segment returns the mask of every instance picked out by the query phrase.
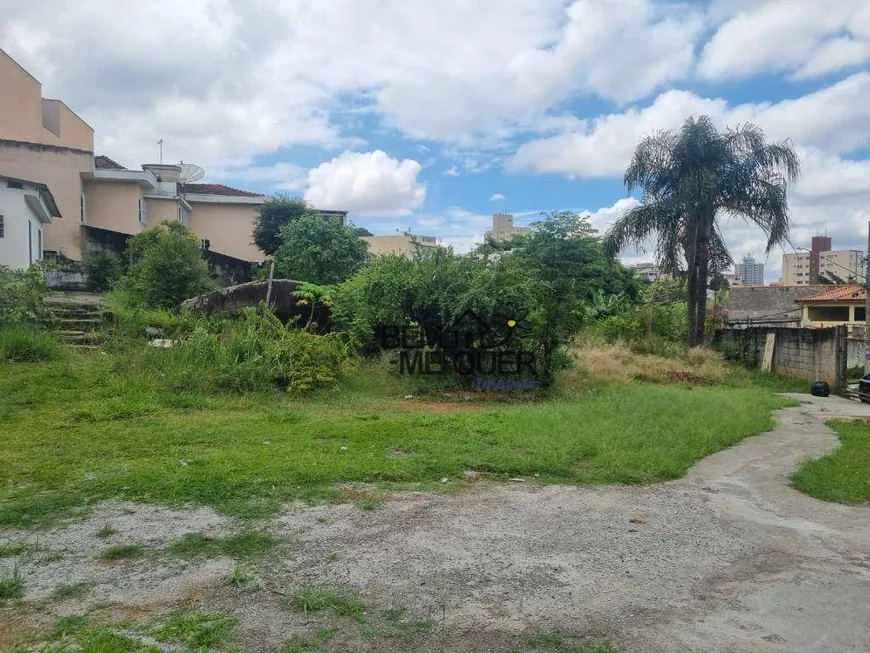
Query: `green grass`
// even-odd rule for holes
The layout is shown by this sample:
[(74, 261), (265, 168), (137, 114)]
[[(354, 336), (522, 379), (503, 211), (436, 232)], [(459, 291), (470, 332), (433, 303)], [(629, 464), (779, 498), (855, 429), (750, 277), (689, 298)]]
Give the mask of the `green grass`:
[(21, 555), (30, 549), (30, 546), (23, 540), (12, 542), (7, 542), (0, 545), (0, 558), (16, 557)]
[[(225, 515), (258, 518), (274, 515), (287, 500), (333, 501), (342, 499), (339, 484), (371, 483), (381, 490), (415, 488), (444, 490), (440, 478), (461, 479), (467, 469), (479, 470), (495, 480), (537, 474), (541, 483), (643, 483), (680, 477), (697, 460), (771, 426), (770, 412), (787, 402), (755, 385), (697, 387), (681, 384), (622, 383), (576, 392), (572, 397), (529, 403), (441, 406), (413, 408), (403, 397), (408, 386), (371, 365), (361, 365), (339, 388), (296, 399), (279, 392), (210, 395), (179, 408), (154, 374), (126, 368), (122, 357), (70, 355), (70, 359), (50, 363), (0, 364), (0, 465), (7, 481), (0, 485), (0, 527), (40, 526), (81, 511), (95, 502), (110, 498), (176, 505), (188, 503), (210, 506)], [(376, 501), (360, 503), (362, 509), (377, 508)]]
[(17, 566), (13, 571), (11, 576), (0, 576), (0, 605), (9, 600), (21, 598), (24, 594), (24, 588)]
[(140, 558), (144, 555), (145, 551), (143, 547), (139, 545), (120, 545), (106, 548), (100, 553), (100, 558), (105, 561), (111, 561)]
[(209, 557), (217, 555), (224, 555), (238, 559), (249, 558), (264, 554), (278, 544), (278, 539), (264, 533), (253, 531), (245, 531), (238, 534), (224, 538), (209, 538), (201, 533), (189, 533), (172, 543), (169, 548), (170, 552), (181, 557)]
[(231, 615), (224, 613), (201, 613), (185, 611), (179, 611), (171, 615), (161, 624), (150, 631), (153, 636), (162, 641), (183, 644), (193, 651), (205, 651), (220, 647), (232, 639), (237, 619)]
[(63, 358), (67, 351), (59, 341), (51, 334), (36, 327), (30, 326), (7, 326), (0, 328), (0, 361), (20, 362), (29, 362), (52, 361)]
[(95, 533), (96, 537), (103, 539), (110, 537), (112, 535), (117, 533), (117, 531), (110, 523), (106, 523)]
[(298, 635), (294, 637), (285, 645), (279, 649), (278, 653), (314, 653), (323, 650), (324, 645), (332, 639), (338, 631), (333, 627), (318, 630), (314, 635), (308, 636)]
[(363, 617), (365, 610), (365, 603), (345, 592), (331, 588), (317, 587), (309, 587), (301, 589), (288, 598), (288, 607), (295, 612), (306, 614), (328, 610), (339, 616), (348, 616), (359, 620)]
[(793, 476), (793, 483), (796, 488), (818, 499), (849, 504), (858, 504), (870, 501), (870, 420), (833, 420), (826, 423), (837, 432), (841, 445), (836, 451), (822, 458), (806, 462)]
[(66, 584), (58, 586), (53, 593), (53, 598), (61, 600), (71, 598), (79, 598), (85, 596), (94, 584), (94, 582), (77, 582), (79, 583)]

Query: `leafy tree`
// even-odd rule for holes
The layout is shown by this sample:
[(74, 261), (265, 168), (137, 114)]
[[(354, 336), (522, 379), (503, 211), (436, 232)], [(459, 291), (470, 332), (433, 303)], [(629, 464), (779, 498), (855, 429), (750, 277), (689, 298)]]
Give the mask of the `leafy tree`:
[(46, 280), (46, 271), (55, 268), (55, 264), (45, 261), (40, 261), (24, 270), (16, 270), (0, 264), (0, 326), (24, 323), (36, 323), (47, 314), (42, 300), (48, 292)]
[(706, 314), (708, 273), (721, 269), (731, 260), (720, 233), (718, 220), (725, 216), (740, 216), (763, 231), (767, 238), (767, 251), (787, 241), (790, 224), (787, 202), (787, 184), (797, 179), (800, 167), (798, 158), (790, 142), (768, 143), (762, 130), (751, 124), (719, 132), (708, 115), (698, 119), (688, 118), (679, 132), (661, 131), (644, 138), (637, 147), (624, 179), (628, 192), (639, 187), (643, 193), (641, 204), (624, 215), (607, 234), (604, 247), (611, 255), (628, 246), (641, 246), (652, 236), (658, 236), (657, 251), (658, 262), (666, 272), (677, 273), (683, 261), (687, 267), (689, 300), (688, 325), (690, 345), (703, 341)]
[(177, 308), (184, 300), (210, 290), (213, 286), (210, 277), (208, 264), (204, 259), (198, 237), (179, 221), (166, 221), (155, 227), (134, 236), (128, 241), (128, 251), (134, 262), (129, 271), (122, 279), (122, 286), (127, 289), (133, 299), (149, 307)]
[(290, 196), (285, 194), (280, 194), (268, 199), (258, 207), (254, 222), (253, 239), (253, 244), (269, 256), (274, 255), (281, 245), (281, 229), (303, 216), (312, 212), (312, 207), (303, 198)]
[(281, 229), (281, 245), (275, 253), (276, 273), (281, 278), (292, 279), (319, 285), (328, 285), (341, 283), (357, 272), (369, 259), (368, 244), (358, 237), (354, 226), (345, 226), (338, 221), (311, 214), (304, 214)]

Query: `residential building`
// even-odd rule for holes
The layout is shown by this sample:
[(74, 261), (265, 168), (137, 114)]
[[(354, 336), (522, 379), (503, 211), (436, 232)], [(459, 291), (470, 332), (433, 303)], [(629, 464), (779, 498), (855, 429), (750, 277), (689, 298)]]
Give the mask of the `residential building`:
[(741, 263), (735, 264), (735, 274), (734, 285), (741, 286), (764, 286), (764, 264), (756, 262), (753, 256), (745, 255)]
[(646, 283), (651, 283), (662, 277), (659, 267), (653, 263), (640, 263), (629, 266), (635, 271), (640, 280)]
[[(144, 164), (139, 170), (127, 168), (106, 156), (94, 156), (94, 130), (61, 101), (42, 97), (41, 84), (4, 52), (0, 50), (0, 167), (0, 174), (40, 187), (54, 199), (59, 219), (42, 223), (43, 242), (39, 249), (47, 254), (62, 255), (74, 261), (81, 261), (91, 249), (122, 248), (128, 237), (165, 220), (181, 220), (201, 238), (212, 262), (250, 270), (248, 263), (262, 261), (265, 257), (251, 242), (256, 209), (267, 199), (262, 195), (219, 184), (183, 183), (181, 166), (169, 164)], [(322, 215), (337, 217), (346, 225), (347, 211), (320, 211)], [(1, 257), (0, 264), (9, 264)]]
[(25, 269), (43, 258), (44, 242), (44, 227), (61, 217), (54, 198), (45, 184), (0, 175), (0, 264), (16, 269)]
[(509, 240), (515, 236), (531, 233), (532, 229), (528, 227), (522, 227), (514, 226), (514, 216), (510, 214), (500, 214), (493, 214), (492, 223), (492, 230), (487, 231), (485, 235), (486, 239), (498, 242)]
[(863, 335), (866, 324), (866, 290), (864, 286), (856, 284), (842, 284), (833, 286), (824, 286), (825, 290), (796, 300), (802, 310), (801, 326), (816, 328), (820, 328), (844, 325), (849, 327), (850, 332), (857, 329)]
[(822, 276), (832, 280), (836, 277), (845, 281), (863, 281), (865, 273), (864, 253), (860, 250), (831, 250), (832, 244), (831, 238), (824, 236), (817, 236), (812, 238), (812, 246), (810, 251), (789, 253), (783, 255), (782, 262), (782, 275), (781, 282), (785, 285), (806, 285), (820, 282)]
[(393, 254), (399, 254), (410, 258), (414, 255), (423, 251), (435, 249), (442, 246), (436, 237), (428, 236), (418, 236), (408, 233), (398, 235), (362, 236), (360, 237), (369, 244), (369, 250), (372, 255)]

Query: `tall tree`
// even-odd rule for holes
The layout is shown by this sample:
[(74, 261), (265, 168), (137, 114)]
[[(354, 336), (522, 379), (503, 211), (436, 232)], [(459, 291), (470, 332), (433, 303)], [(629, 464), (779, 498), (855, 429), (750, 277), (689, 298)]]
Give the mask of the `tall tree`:
[(357, 236), (355, 227), (343, 225), (340, 220), (328, 219), (316, 215), (306, 214), (282, 228), (280, 235), (282, 243), (275, 253), (276, 274), (281, 278), (292, 279), (318, 285), (331, 285), (341, 283), (353, 275), (369, 260), (368, 243)]
[(657, 237), (657, 258), (666, 271), (676, 273), (685, 265), (689, 297), (689, 344), (699, 344), (703, 339), (706, 314), (708, 276), (711, 271), (720, 271), (731, 261), (719, 228), (720, 218), (738, 216), (762, 230), (767, 239), (766, 251), (787, 242), (790, 224), (787, 201), (787, 186), (799, 177), (800, 163), (790, 141), (769, 143), (761, 129), (750, 123), (720, 132), (708, 116), (689, 117), (677, 133), (669, 130), (657, 132), (641, 140), (626, 171), (624, 181), (628, 193), (639, 187), (642, 191), (642, 202), (617, 221), (605, 238), (606, 252), (613, 254), (628, 246), (640, 246), (651, 237)]
[(272, 256), (282, 244), (280, 232), (282, 228), (304, 215), (313, 212), (311, 207), (304, 198), (290, 196), (285, 194), (280, 194), (270, 198), (258, 207), (254, 222), (253, 239), (253, 244), (266, 254)]

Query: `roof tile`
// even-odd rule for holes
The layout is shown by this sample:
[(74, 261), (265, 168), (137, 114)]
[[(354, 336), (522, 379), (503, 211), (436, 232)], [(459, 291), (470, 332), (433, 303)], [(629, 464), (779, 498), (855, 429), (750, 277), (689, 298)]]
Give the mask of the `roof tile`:
[(94, 157), (94, 165), (96, 169), (116, 169), (125, 170), (128, 169), (116, 162), (110, 158), (106, 156), (102, 155), (98, 155)]
[(866, 290), (863, 286), (855, 284), (849, 284), (835, 286), (830, 289), (820, 293), (796, 300), (800, 303), (819, 302), (845, 302), (866, 301)]
[(188, 183), (183, 186), (185, 192), (193, 194), (218, 195), (228, 196), (251, 197), (261, 197), (261, 194), (246, 191), (234, 188), (221, 184), (200, 184)]

